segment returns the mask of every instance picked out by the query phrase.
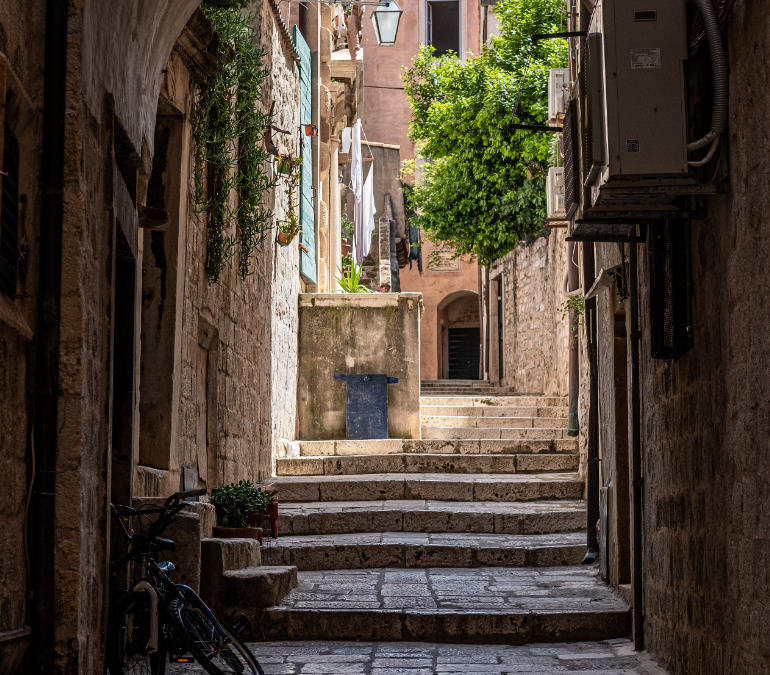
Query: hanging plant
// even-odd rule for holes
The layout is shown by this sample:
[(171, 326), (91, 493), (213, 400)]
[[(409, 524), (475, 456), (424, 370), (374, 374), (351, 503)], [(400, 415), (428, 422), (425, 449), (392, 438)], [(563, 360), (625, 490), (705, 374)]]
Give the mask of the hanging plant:
[[(249, 24), (249, 18), (239, 15), (240, 2), (226, 3), (207, 0), (201, 7), (218, 36), (215, 51), (216, 68), (204, 85), (199, 86), (192, 122), (195, 145), (194, 164), (194, 203), (196, 216), (208, 214), (206, 273), (210, 282), (217, 283), (225, 267), (238, 251), (239, 255), (239, 271), (242, 279), (251, 274), (251, 258), (271, 228), (272, 213), (263, 207), (264, 196), (275, 184), (263, 169), (269, 156), (263, 142), (273, 114), (261, 112), (256, 105), (270, 68), (261, 66), (265, 50), (254, 46), (254, 33)], [(237, 196), (237, 205), (231, 199), (234, 191)]]
[(302, 157), (294, 157), (290, 155), (279, 155), (277, 163), (277, 173), (283, 175), (287, 193), (287, 207), (286, 218), (279, 222), (278, 232), (276, 241), (281, 245), (286, 246), (300, 233), (301, 229), (298, 212), (298, 188), (301, 177), (300, 169), (302, 162)]

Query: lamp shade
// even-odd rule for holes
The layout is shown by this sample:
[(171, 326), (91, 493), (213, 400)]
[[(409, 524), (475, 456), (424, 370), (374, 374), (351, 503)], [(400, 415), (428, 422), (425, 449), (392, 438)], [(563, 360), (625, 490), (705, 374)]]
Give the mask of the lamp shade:
[(394, 0), (387, 0), (384, 4), (377, 6), (372, 13), (372, 22), (378, 45), (383, 46), (393, 46), (395, 43), (400, 19), (402, 11)]

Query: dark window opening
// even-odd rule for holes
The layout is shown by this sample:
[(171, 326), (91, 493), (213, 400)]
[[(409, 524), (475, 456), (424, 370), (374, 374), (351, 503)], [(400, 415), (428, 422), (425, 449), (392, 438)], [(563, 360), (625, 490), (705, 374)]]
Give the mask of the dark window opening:
[(480, 355), (479, 332), (478, 327), (471, 328), (448, 328), (448, 363), (449, 379), (472, 380), (479, 380), (479, 363)]
[(2, 188), (0, 226), (0, 290), (14, 298), (16, 294), (18, 254), (18, 224), (19, 202), (19, 148), (17, 140), (6, 125), (4, 133), (3, 169), (6, 175), (2, 175)]
[(442, 56), (451, 51), (459, 55), (460, 47), (460, 39), (459, 0), (448, 0), (437, 2), (428, 2), (428, 43), (434, 47), (436, 56)]
[(503, 299), (502, 278), (500, 278), (497, 285), (498, 289), (497, 303), (498, 303), (497, 315), (498, 329), (498, 379), (501, 380), (504, 378), (504, 357), (503, 324)]

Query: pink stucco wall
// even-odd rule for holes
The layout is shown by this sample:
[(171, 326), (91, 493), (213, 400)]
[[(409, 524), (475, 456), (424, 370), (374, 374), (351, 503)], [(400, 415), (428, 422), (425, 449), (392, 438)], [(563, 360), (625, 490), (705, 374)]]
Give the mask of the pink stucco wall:
[[(396, 43), (393, 47), (378, 47), (372, 28), (370, 6), (366, 11), (363, 23), (364, 55), (364, 104), (363, 125), (368, 141), (400, 145), (401, 160), (415, 158), (415, 149), (408, 137), (408, 129), (411, 113), (401, 78), (401, 67), (409, 66), (425, 36), (426, 0), (398, 0), (403, 10)], [(427, 269), (428, 254), (432, 245), (425, 242), (423, 250), (424, 271), (420, 276), (415, 263), (410, 271), (408, 267), (400, 271), (401, 290), (405, 292), (422, 292), (425, 309), (421, 324), (421, 379), (435, 379), (440, 377), (438, 346), (439, 339), (438, 304), (453, 292), (464, 290), (478, 292), (477, 264), (461, 262), (458, 271), (438, 272)], [(479, 0), (459, 0), (461, 4), (461, 18), (462, 44), (466, 51), (478, 51), (479, 39)]]

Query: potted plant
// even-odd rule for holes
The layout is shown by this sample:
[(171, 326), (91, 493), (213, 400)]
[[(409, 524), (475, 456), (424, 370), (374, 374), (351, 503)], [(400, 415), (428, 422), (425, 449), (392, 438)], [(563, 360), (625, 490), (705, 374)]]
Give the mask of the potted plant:
[[(287, 203), (286, 218), (279, 223), (276, 241), (280, 246), (288, 246), (300, 232), (301, 228), (298, 211), (297, 190), (301, 176), (300, 169), (302, 162), (302, 157), (281, 156), (278, 167), (279, 173), (285, 173), (287, 196)], [(281, 170), (288, 167), (287, 171)]]
[(216, 507), (218, 525), (213, 528), (213, 537), (218, 538), (251, 538), (261, 540), (262, 529), (258, 527), (252, 527), (249, 522), (251, 516), (263, 513), (269, 507), (271, 496), (260, 488), (253, 485), (247, 479), (211, 490), (210, 502)]

